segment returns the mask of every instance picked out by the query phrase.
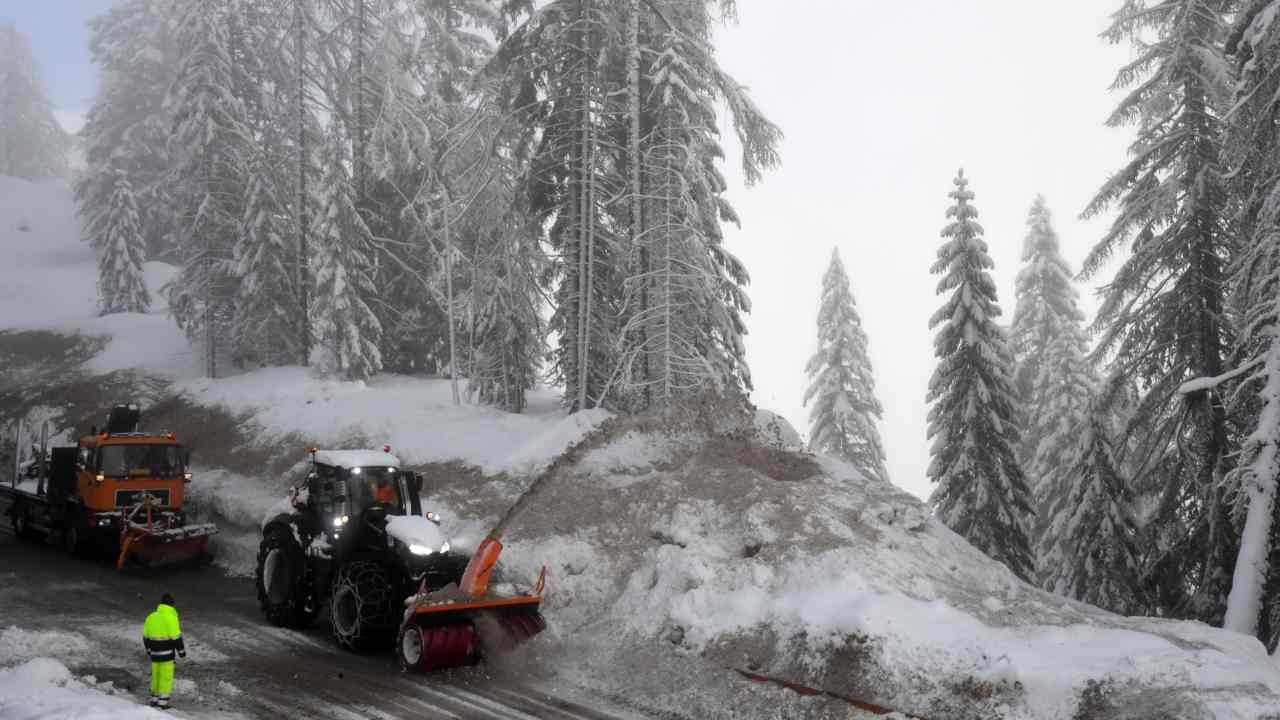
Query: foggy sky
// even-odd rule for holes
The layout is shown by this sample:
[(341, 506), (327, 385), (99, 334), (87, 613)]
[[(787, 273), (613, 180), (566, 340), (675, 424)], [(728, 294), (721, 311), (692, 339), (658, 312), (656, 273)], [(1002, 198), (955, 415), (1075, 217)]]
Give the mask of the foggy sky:
[[(899, 0), (889, 3), (854, 0), (739, 0), (739, 22), (718, 34), (720, 59), (786, 134), (782, 167), (754, 188), (744, 189), (735, 163), (729, 163), (730, 197), (742, 216), (743, 230), (728, 230), (728, 244), (753, 273), (748, 359), (756, 384), (755, 403), (782, 413), (807, 437), (807, 409), (801, 406), (807, 358), (816, 350), (816, 317), (821, 278), (833, 247), (840, 247), (867, 335), (885, 422), (881, 423), (892, 481), (923, 498), (929, 494), (925, 395), (935, 363), (928, 320), (943, 300), (934, 294), (938, 277), (930, 275), (957, 168), (965, 169), (994, 262), (1003, 324), (1011, 320), (1027, 212), (1037, 192), (1046, 195), (1067, 261), (1076, 269), (1110, 218), (1082, 222), (1077, 217), (1109, 174), (1123, 164), (1130, 131), (1103, 127), (1119, 95), (1108, 90), (1116, 70), (1131, 55), (1127, 46), (1112, 46), (1099, 38), (1117, 0), (1076, 0), (1064, 3), (1017, 0)], [(1082, 306), (1091, 319), (1096, 304), (1092, 288), (1081, 288)]]
[[(729, 140), (730, 197), (743, 219), (743, 230), (728, 229), (728, 244), (752, 272), (748, 348), (757, 404), (779, 411), (807, 435), (807, 410), (801, 407), (805, 363), (816, 347), (816, 316), (821, 277), (834, 246), (840, 248), (869, 339), (879, 398), (886, 409), (882, 428), (893, 482), (923, 498), (928, 495), (925, 393), (934, 362), (928, 319), (940, 304), (930, 272), (957, 168), (965, 167), (987, 237), (1006, 324), (1013, 310), (1013, 277), (1019, 267), (1026, 214), (1036, 192), (1047, 196), (1067, 259), (1075, 268), (1106, 226), (1106, 219), (1083, 222), (1077, 217), (1104, 179), (1124, 161), (1129, 130), (1108, 130), (1103, 124), (1118, 96), (1108, 91), (1114, 72), (1130, 55), (1127, 47), (1113, 47), (1097, 37), (1119, 1), (929, 0), (739, 0), (739, 22), (718, 33), (720, 62), (752, 91), (754, 99), (785, 132), (782, 167), (754, 188), (744, 189)], [(0, 23), (13, 22), (29, 36), (60, 119), (75, 131), (96, 90), (96, 71), (88, 58), (86, 20), (113, 4), (110, 0), (0, 0)], [(1090, 315), (1096, 305), (1090, 288), (1081, 288), (1082, 305)]]

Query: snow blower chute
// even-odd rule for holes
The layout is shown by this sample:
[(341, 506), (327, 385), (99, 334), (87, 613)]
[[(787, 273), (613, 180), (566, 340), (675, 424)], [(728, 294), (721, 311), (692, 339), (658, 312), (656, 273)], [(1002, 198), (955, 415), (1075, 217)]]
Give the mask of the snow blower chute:
[(537, 478), (480, 544), (468, 563), (459, 583), (452, 583), (436, 592), (426, 592), (425, 587), (408, 600), (404, 619), (397, 637), (397, 654), (404, 669), (425, 672), (470, 664), (479, 660), (482, 648), (504, 650), (526, 641), (546, 628), (546, 624), (540, 610), (547, 570), (543, 567), (532, 588), (505, 583), (495, 586), (490, 581), (503, 547), (502, 538), (509, 524), (519, 516), (552, 476), (576, 455), (575, 448), (568, 451)]

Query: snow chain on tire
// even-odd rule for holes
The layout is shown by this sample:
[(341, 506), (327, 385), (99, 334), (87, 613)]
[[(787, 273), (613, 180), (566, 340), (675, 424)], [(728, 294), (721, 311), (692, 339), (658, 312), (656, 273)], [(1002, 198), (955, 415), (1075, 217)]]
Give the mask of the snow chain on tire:
[(356, 561), (341, 567), (334, 583), (330, 603), (330, 621), (332, 632), (337, 642), (346, 649), (361, 652), (371, 650), (387, 640), (395, 632), (397, 616), (394, 605), (392, 588), (388, 572), (379, 564), (366, 561)]

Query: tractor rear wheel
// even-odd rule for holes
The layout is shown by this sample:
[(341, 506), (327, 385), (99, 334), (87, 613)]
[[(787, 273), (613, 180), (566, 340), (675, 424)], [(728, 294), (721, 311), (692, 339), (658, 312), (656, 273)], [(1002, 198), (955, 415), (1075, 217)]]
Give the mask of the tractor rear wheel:
[(255, 575), (255, 583), (260, 607), (269, 622), (277, 627), (305, 628), (314, 621), (316, 613), (312, 606), (306, 584), (305, 559), (302, 550), (289, 528), (276, 526), (268, 530), (260, 544)]
[(389, 640), (395, 631), (398, 618), (393, 598), (391, 578), (386, 569), (378, 563), (366, 561), (355, 561), (342, 566), (337, 573), (330, 601), (330, 624), (335, 640), (348, 651), (368, 652)]

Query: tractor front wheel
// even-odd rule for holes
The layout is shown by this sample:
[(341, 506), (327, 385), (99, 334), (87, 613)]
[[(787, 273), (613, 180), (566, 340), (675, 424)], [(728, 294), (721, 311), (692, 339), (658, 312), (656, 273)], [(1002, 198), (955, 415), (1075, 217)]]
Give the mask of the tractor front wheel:
[(276, 526), (269, 529), (260, 544), (255, 575), (257, 593), (260, 607), (269, 622), (277, 627), (306, 628), (314, 620), (316, 613), (310, 606), (305, 579), (305, 559), (302, 550), (288, 527)]
[(376, 562), (355, 561), (341, 567), (334, 582), (330, 603), (330, 624), (335, 640), (348, 651), (369, 652), (390, 639), (395, 630), (398, 617), (393, 599), (392, 584), (388, 571)]

